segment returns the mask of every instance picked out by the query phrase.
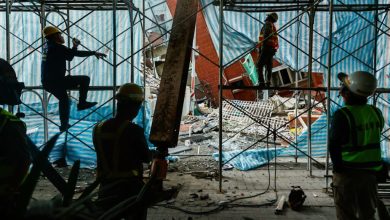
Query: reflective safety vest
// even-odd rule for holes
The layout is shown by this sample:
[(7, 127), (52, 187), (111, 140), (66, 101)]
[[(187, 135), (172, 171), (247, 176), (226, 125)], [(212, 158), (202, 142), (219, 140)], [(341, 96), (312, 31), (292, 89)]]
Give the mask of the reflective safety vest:
[[(275, 49), (276, 51), (279, 47), (278, 40), (278, 35), (277, 30), (274, 24), (275, 23), (270, 22), (272, 26), (272, 33), (266, 40), (266, 45), (271, 47)], [(258, 47), (261, 48), (263, 44), (264, 40), (264, 25), (260, 32), (259, 36), (259, 40)]]
[[(121, 151), (120, 141), (125, 129), (132, 123), (128, 121), (124, 121), (119, 128), (115, 131), (106, 132), (102, 132), (101, 129), (104, 124), (104, 121), (95, 126), (93, 130), (93, 140), (95, 147), (97, 155), (98, 164), (97, 171), (97, 177), (104, 179), (115, 179), (122, 178), (137, 177), (143, 175), (139, 171), (135, 169), (128, 171), (120, 171), (119, 166)], [(112, 147), (113, 151), (112, 158), (107, 158), (107, 155), (105, 154), (104, 147)], [(110, 143), (109, 146), (103, 146), (103, 139), (106, 143)]]
[(364, 105), (362, 106), (347, 106), (340, 109), (347, 119), (349, 124), (350, 131), (348, 143), (342, 146), (342, 155), (343, 167), (350, 169), (357, 169), (378, 171), (382, 168), (382, 164), (380, 142), (381, 132), (384, 125), (384, 119), (379, 109), (370, 105)]
[[(0, 155), (0, 194), (9, 193), (14, 190), (18, 188), (23, 181), (27, 174), (27, 172), (18, 177), (15, 176), (19, 174), (17, 174), (13, 165), (8, 163), (9, 157), (13, 157), (15, 161), (18, 160), (18, 155)], [(17, 123), (26, 128), (25, 123), (15, 116), (9, 112), (5, 110), (0, 108), (0, 133), (1, 135), (6, 128), (7, 130), (7, 123)], [(20, 147), (18, 146), (11, 146), (11, 143), (6, 143), (0, 147)], [(11, 182), (19, 182), (15, 179), (19, 179), (20, 178), (23, 180), (17, 185), (11, 184)], [(15, 138), (19, 138), (16, 135)]]

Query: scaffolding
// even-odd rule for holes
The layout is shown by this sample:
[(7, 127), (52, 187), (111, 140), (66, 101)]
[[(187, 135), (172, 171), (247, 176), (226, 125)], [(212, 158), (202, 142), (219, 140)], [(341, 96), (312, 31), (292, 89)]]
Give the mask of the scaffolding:
[[(332, 67), (342, 60), (332, 61), (332, 50), (338, 48), (344, 51), (349, 56), (358, 59), (353, 52), (346, 51), (339, 45), (332, 42), (333, 22), (333, 13), (345, 11), (355, 13), (360, 16), (359, 12), (370, 11), (375, 13), (375, 23), (369, 21), (370, 25), (374, 25), (376, 32), (374, 43), (376, 49), (379, 33), (389, 36), (389, 28), (378, 19), (378, 15), (387, 13), (390, 8), (390, 4), (381, 4), (377, 1), (373, 4), (345, 4), (339, 0), (339, 4), (334, 4), (333, 0), (323, 5), (321, 1), (305, 0), (290, 0), (276, 1), (268, 0), (264, 1), (248, 0), (225, 1), (219, 0), (199, 7), (198, 13), (207, 7), (219, 7), (219, 62), (217, 63), (203, 54), (196, 48), (191, 49), (219, 68), (219, 131), (218, 136), (219, 148), (219, 190), (222, 191), (222, 167), (234, 158), (227, 161), (222, 161), (223, 145), (223, 106), (229, 105), (241, 112), (255, 123), (271, 132), (261, 139), (244, 149), (241, 153), (255, 146), (258, 142), (263, 141), (275, 135), (287, 142), (296, 149), (296, 162), (298, 151), (307, 157), (308, 171), (312, 176), (312, 162), (320, 164), (312, 155), (312, 146), (311, 115), (312, 109), (320, 105), (325, 105), (327, 122), (326, 129), (329, 130), (330, 118), (330, 105), (337, 102), (330, 99), (332, 90), (338, 92), (339, 88), (331, 87), (331, 77)], [(287, 43), (301, 53), (308, 57), (308, 64), (301, 68), (297, 66), (289, 66), (297, 72), (308, 69), (308, 87), (298, 87), (297, 83), (294, 88), (272, 87), (266, 89), (278, 91), (287, 90), (295, 92), (293, 97), (297, 101), (304, 92), (308, 92), (308, 100), (311, 100), (312, 91), (321, 96), (320, 100), (314, 103), (309, 102), (306, 110), (298, 114), (297, 107), (295, 105), (295, 117), (286, 123), (294, 122), (301, 114), (308, 112), (308, 151), (304, 152), (298, 148), (297, 135), (294, 142), (290, 141), (276, 131), (285, 124), (274, 127), (268, 123), (260, 120), (244, 108), (223, 97), (223, 90), (241, 89), (246, 90), (265, 90), (258, 86), (238, 86), (228, 85), (224, 78), (224, 69), (237, 60), (223, 63), (224, 41), (224, 10), (246, 13), (255, 13), (293, 11), (297, 11), (297, 16), (291, 19), (277, 31), (281, 32), (291, 25), (302, 25), (310, 29), (309, 44), (309, 51), (304, 51), (292, 42)], [(153, 41), (143, 45), (140, 50), (135, 51), (131, 43), (132, 54), (128, 57), (121, 57), (123, 61), (117, 62), (117, 43), (116, 39), (121, 33), (117, 33), (116, 25), (112, 26), (113, 46), (110, 50), (115, 54), (112, 64), (107, 61), (113, 70), (113, 84), (105, 86), (92, 86), (90, 90), (103, 91), (110, 91), (114, 94), (117, 88), (116, 78), (118, 66), (126, 62), (131, 63), (131, 80), (134, 80), (134, 54), (143, 52), (159, 39), (169, 34), (170, 32), (153, 18), (146, 17), (145, 12), (136, 8), (131, 0), (123, 1), (93, 0), (95, 1), (74, 0), (60, 1), (54, 0), (38, 1), (28, 0), (14, 1), (2, 0), (0, 4), (0, 11), (6, 12), (6, 26), (1, 28), (6, 30), (6, 43), (7, 61), (13, 65), (19, 62), (40, 49), (44, 43), (42, 38), (37, 40), (42, 42), (40, 46), (36, 47), (26, 55), (16, 61), (12, 61), (10, 50), (10, 37), (11, 35), (31, 47), (34, 43), (26, 42), (10, 31), (10, 20), (9, 15), (12, 11), (33, 12), (41, 18), (41, 27), (45, 27), (47, 13), (55, 12), (61, 14), (60, 11), (79, 10), (89, 11), (85, 17), (96, 10), (111, 11), (113, 23), (116, 24), (116, 10), (129, 10), (130, 18), (134, 17), (134, 12), (142, 18), (144, 35), (145, 31), (145, 20), (149, 20), (164, 33)], [(315, 14), (317, 12), (329, 12), (329, 22), (328, 53), (323, 55), (328, 57), (328, 63), (321, 63), (320, 58), (313, 58), (313, 34), (319, 34), (313, 27)], [(25, 104), (25, 106), (43, 117), (45, 129), (45, 141), (48, 141), (48, 121), (53, 122), (47, 116), (47, 105), (50, 98), (44, 91), (42, 98), (36, 91), (44, 89), (40, 86), (27, 86), (25, 91), (30, 91), (38, 95), (41, 100), (44, 111), (40, 113)], [(312, 87), (312, 65), (315, 61), (327, 70), (327, 85), (323, 87)], [(388, 88), (379, 88), (374, 98), (374, 103), (379, 100), (389, 103), (382, 95), (390, 92)], [(326, 184), (324, 188), (328, 188), (329, 157), (327, 152), (325, 168)], [(78, 23), (84, 16), (71, 24), (64, 19), (67, 26), (65, 32), (70, 39), (69, 28)], [(94, 149), (76, 136), (81, 135), (67, 132), (71, 137), (78, 140), (85, 145), (93, 150)], [(302, 22), (301, 17), (308, 12), (310, 24)], [(389, 129), (385, 129), (382, 134), (384, 140), (389, 140)], [(112, 101), (112, 108), (115, 113), (115, 103), (112, 98), (99, 106), (99, 108)], [(390, 63), (378, 70), (374, 61), (374, 74), (383, 69)], [(152, 9), (166, 2), (162, 1), (148, 8)], [(237, 57), (239, 59), (254, 49), (254, 47)], [(134, 23), (132, 19), (130, 29), (125, 31), (133, 32)], [(374, 49), (374, 60), (377, 60), (377, 50)], [(386, 26), (386, 31), (382, 30), (379, 25)], [(106, 48), (108, 43), (101, 42)], [(326, 97), (322, 97), (322, 93), (326, 93)], [(144, 87), (146, 77), (144, 73)], [(144, 6), (145, 11), (145, 1), (142, 1)], [(259, 24), (263, 23), (258, 19)], [(73, 69), (68, 65), (69, 70)], [(92, 114), (96, 109), (87, 115)], [(371, 64), (367, 64), (371, 68)], [(85, 131), (91, 128), (86, 128)]]

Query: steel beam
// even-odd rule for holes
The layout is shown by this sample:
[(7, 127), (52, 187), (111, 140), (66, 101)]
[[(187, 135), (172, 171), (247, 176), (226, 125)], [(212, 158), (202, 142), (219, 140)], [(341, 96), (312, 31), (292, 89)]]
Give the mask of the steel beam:
[[(177, 144), (185, 91), (187, 81), (190, 59), (191, 61), (191, 51), (194, 34), (198, 4), (198, 0), (190, 0), (186, 1), (178, 1), (176, 8), (176, 12), (173, 21), (173, 27), (168, 46), (164, 70), (161, 78), (160, 87), (153, 119), (150, 137), (151, 142), (162, 148), (174, 147)], [(188, 18), (188, 14), (192, 15)]]

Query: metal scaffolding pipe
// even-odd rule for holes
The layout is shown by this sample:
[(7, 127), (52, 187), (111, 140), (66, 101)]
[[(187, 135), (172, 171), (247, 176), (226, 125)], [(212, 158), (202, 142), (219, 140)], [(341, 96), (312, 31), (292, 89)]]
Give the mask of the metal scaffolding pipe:
[[(116, 57), (117, 49), (117, 43), (116, 34), (117, 30), (116, 25), (116, 10), (117, 0), (113, 0), (113, 4), (112, 15), (113, 20), (112, 25), (113, 23), (113, 30), (112, 28), (113, 34), (113, 49), (114, 53), (113, 58), (113, 96), (115, 96), (116, 90), (117, 72), (117, 55)], [(113, 116), (115, 116), (116, 107), (116, 103), (114, 98), (112, 101), (113, 111)]]
[(134, 30), (133, 13), (133, 0), (131, 0), (130, 3), (131, 6), (129, 10), (130, 10), (129, 14), (130, 20), (130, 32), (131, 54), (132, 54), (130, 63), (131, 65), (131, 83), (134, 83), (134, 50), (134, 36), (133, 32)]
[(219, 63), (219, 86), (220, 84), (219, 91), (219, 142), (219, 191), (222, 192), (222, 164), (223, 166), (222, 157), (222, 110), (223, 92), (222, 88), (223, 82), (223, 21), (224, 17), (223, 13), (223, 6), (224, 0), (220, 0), (219, 11)]
[(6, 0), (6, 58), (8, 63), (10, 63), (10, 20), (9, 15), (10, 17), (10, 7), (9, 0)]
[[(311, 87), (312, 83), (312, 72), (313, 44), (313, 33), (314, 27), (313, 29), (314, 23), (315, 11), (313, 7), (312, 6), (309, 12), (309, 26), (310, 30), (309, 35), (309, 52), (308, 73), (308, 86)], [(309, 175), (312, 176), (312, 163), (311, 159), (312, 153), (312, 144), (311, 140), (312, 134), (311, 126), (312, 122), (311, 117), (311, 111), (312, 113), (311, 106), (312, 96), (311, 91), (309, 91), (308, 98), (308, 110), (309, 108), (308, 115), (308, 155), (311, 157), (308, 157), (308, 165)]]
[(330, 95), (331, 80), (331, 76), (332, 70), (331, 72), (332, 66), (332, 52), (333, 22), (333, 0), (330, 0), (329, 5), (329, 12), (330, 16), (329, 21), (329, 38), (328, 53), (328, 57), (327, 88), (327, 110), (327, 118), (327, 143), (326, 164), (325, 166), (326, 172), (325, 176), (326, 180), (326, 185), (325, 187), (327, 193), (328, 189), (328, 186), (329, 182), (328, 177), (329, 179), (329, 149), (328, 149), (330, 137), (329, 132), (331, 120), (330, 122), (330, 106), (331, 102)]

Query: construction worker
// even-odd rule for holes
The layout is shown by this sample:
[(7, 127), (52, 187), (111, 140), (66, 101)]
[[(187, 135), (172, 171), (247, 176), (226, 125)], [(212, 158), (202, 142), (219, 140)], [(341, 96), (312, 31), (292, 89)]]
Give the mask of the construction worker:
[[(26, 134), (26, 124), (9, 112), (0, 107), (0, 138), (1, 142), (0, 147), (0, 214), (4, 219), (11, 219), (10, 216), (15, 209), (15, 202), (19, 192), (19, 188), (27, 174), (31, 159), (27, 143)], [(4, 60), (0, 58), (0, 105), (13, 105), (20, 104), (20, 97), (24, 84), (17, 81), (15, 73), (12, 67)]]
[(86, 101), (90, 79), (88, 76), (73, 76), (69, 75), (65, 76), (66, 68), (66, 61), (71, 61), (75, 56), (80, 57), (96, 56), (98, 59), (106, 56), (105, 54), (94, 51), (80, 51), (76, 49), (80, 43), (80, 41), (74, 38), (73, 41), (73, 48), (68, 48), (63, 45), (65, 42), (60, 30), (57, 28), (52, 26), (48, 26), (43, 29), (43, 34), (47, 41), (44, 46), (42, 59), (41, 72), (41, 81), (44, 89), (54, 95), (59, 101), (59, 111), (61, 124), (60, 131), (65, 131), (70, 127), (68, 123), (69, 121), (69, 112), (70, 106), (67, 91), (69, 89), (79, 89), (79, 102), (77, 106), (78, 111), (90, 108), (96, 105), (96, 102), (90, 102)]
[(342, 84), (340, 94), (344, 100), (345, 106), (337, 110), (334, 114), (329, 133), (330, 137), (329, 148), (331, 159), (333, 163), (333, 182), (334, 200), (338, 219), (363, 219), (367, 220), (374, 219), (375, 209), (377, 205), (377, 184), (376, 175), (382, 168), (382, 164), (380, 142), (381, 132), (384, 126), (384, 119), (380, 110), (372, 105), (367, 104), (367, 97), (371, 96), (375, 92), (377, 84), (376, 78), (371, 73), (360, 71), (348, 75), (339, 72), (338, 77)]
[[(101, 182), (101, 186), (99, 194), (99, 198), (110, 198), (114, 197), (114, 200), (107, 201), (107, 205), (102, 205), (108, 208), (109, 206), (139, 193), (144, 184), (143, 179), (143, 163), (151, 162), (151, 154), (144, 136), (144, 132), (142, 128), (131, 122), (137, 115), (143, 100), (143, 91), (138, 85), (131, 83), (127, 83), (120, 87), (115, 97), (117, 101), (117, 111), (115, 117), (96, 125), (93, 131), (93, 140), (97, 155), (97, 177)], [(146, 219), (147, 208), (148, 207), (138, 209), (130, 219)], [(107, 190), (103, 190), (106, 187), (111, 187)]]
[[(273, 66), (273, 57), (278, 49), (279, 48), (277, 30), (274, 24), (278, 19), (277, 13), (271, 13), (266, 16), (264, 27), (263, 25), (259, 35), (259, 39), (258, 48), (259, 54), (256, 66), (258, 71), (259, 79), (259, 85), (265, 85), (269, 87), (271, 83), (272, 70)], [(266, 72), (263, 76), (263, 67), (266, 66), (265, 71)]]

